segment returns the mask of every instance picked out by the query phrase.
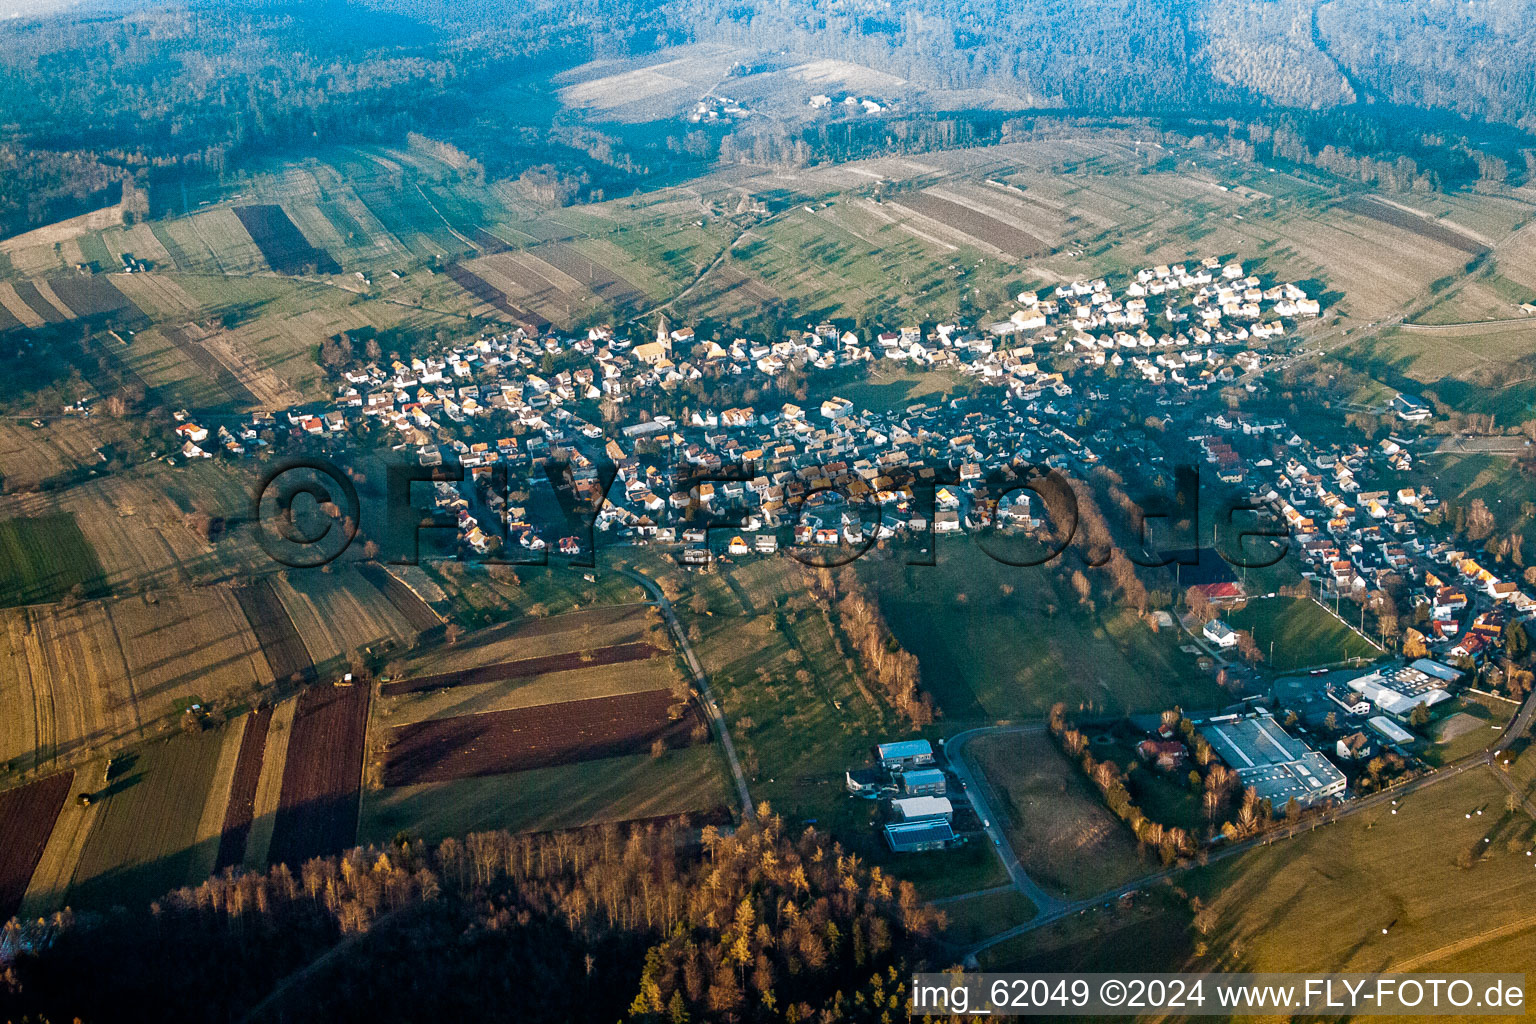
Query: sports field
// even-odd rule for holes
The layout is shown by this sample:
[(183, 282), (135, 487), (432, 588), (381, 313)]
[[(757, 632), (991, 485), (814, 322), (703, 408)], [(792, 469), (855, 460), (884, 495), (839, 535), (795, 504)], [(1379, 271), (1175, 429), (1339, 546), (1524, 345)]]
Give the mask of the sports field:
[(1251, 632), (1266, 662), (1276, 671), (1287, 671), (1360, 659), (1371, 660), (1383, 653), (1381, 649), (1341, 621), (1330, 611), (1311, 599), (1274, 597), (1250, 600), (1242, 609), (1225, 614), (1223, 618), (1232, 628)]

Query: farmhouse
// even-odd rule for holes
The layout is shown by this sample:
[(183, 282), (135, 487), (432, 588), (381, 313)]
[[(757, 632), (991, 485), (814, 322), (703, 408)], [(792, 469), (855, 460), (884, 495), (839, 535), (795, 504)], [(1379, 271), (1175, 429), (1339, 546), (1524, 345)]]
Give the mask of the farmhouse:
[(1198, 729), (1225, 763), (1236, 771), (1243, 787), (1253, 787), (1261, 800), (1267, 799), (1278, 812), (1293, 798), (1303, 808), (1342, 794), (1346, 784), (1345, 776), (1322, 755), (1287, 733), (1264, 709), (1249, 715), (1223, 715), (1209, 720)]

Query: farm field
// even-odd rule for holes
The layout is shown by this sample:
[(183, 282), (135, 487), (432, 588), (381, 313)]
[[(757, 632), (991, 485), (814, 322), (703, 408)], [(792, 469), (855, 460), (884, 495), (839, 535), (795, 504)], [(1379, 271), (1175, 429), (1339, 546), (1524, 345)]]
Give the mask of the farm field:
[(1506, 792), (1485, 770), (1470, 772), (1402, 799), (1394, 816), (1388, 806), (1362, 812), (1338, 824), (1244, 854), (1188, 876), (1186, 887), (1212, 904), (1217, 922), (1208, 943), (1213, 955), (1201, 967), (1228, 970), (1427, 970), (1429, 962), (1408, 967), (1419, 957), (1466, 937), (1536, 916), (1536, 900), (1530, 884), (1531, 860), (1525, 855), (1536, 843), (1530, 818), (1504, 811)]
[(380, 688), (384, 696), (398, 696), (450, 687), (475, 685), (523, 679), (554, 673), (578, 670), (586, 666), (607, 667), (651, 659), (661, 653), (661, 649), (646, 643), (632, 642), (585, 649), (581, 651), (528, 658), (458, 672), (424, 676), (385, 684)]
[(327, 572), (292, 570), (272, 575), (267, 579), (317, 670), (322, 673), (343, 671), (349, 655), (362, 648), (389, 649), (410, 645), (417, 633), (386, 596), (347, 563), (337, 563)]
[(641, 753), (658, 741), (671, 749), (702, 741), (708, 735), (690, 704), (674, 719), (670, 710), (680, 703), (667, 688), (649, 691), (502, 711), (427, 720), (392, 729), (384, 772), (384, 785), (394, 787), (486, 775)]
[(1249, 600), (1242, 609), (1225, 614), (1224, 619), (1233, 629), (1250, 631), (1267, 663), (1275, 671), (1285, 671), (1337, 663), (1355, 659), (1371, 660), (1381, 655), (1383, 651), (1344, 624), (1327, 609), (1310, 599), (1274, 597)]
[(0, 520), (0, 605), (40, 604), (56, 601), (71, 593), (88, 597), (101, 596), (106, 587), (103, 572), (95, 552), (80, 530), (73, 515), (49, 515), (37, 517)]
[[(0, 613), (0, 704), (11, 710), (0, 722), (0, 760), (29, 766), (76, 760), (94, 750), (109, 750), (171, 728), (188, 703), (226, 700), (272, 682), (271, 673), (248, 623), (230, 591), (220, 588), (158, 595), (153, 603), (139, 596), (73, 606), (43, 606)], [(197, 644), (184, 643), (186, 637), (200, 638)]]
[(0, 834), (6, 838), (0, 845), (0, 920), (9, 920), (20, 907), (53, 829), (63, 803), (70, 794), (74, 773), (67, 771), (0, 792)]
[(985, 784), (997, 798), (988, 802), (1003, 821), (1010, 844), (1031, 878), (1054, 894), (1067, 899), (1084, 898), (1114, 887), (1155, 869), (1156, 863), (1142, 857), (1131, 831), (1105, 807), (1091, 783), (1058, 751), (1050, 737), (1042, 733), (984, 735), (969, 741), (968, 752), (984, 776)]
[(660, 757), (638, 754), (494, 775), (368, 791), (364, 796), (360, 842), (381, 843), (391, 841), (401, 832), (430, 841), (489, 828), (529, 832), (571, 828), (606, 822), (637, 820), (684, 814), (696, 824), (728, 818), (732, 799), (719, 756), (709, 745), (667, 751)]
[(103, 460), (98, 449), (122, 443), (131, 436), (122, 424), (102, 418), (84, 419), (61, 417), (43, 421), (44, 427), (34, 427), (29, 423), (10, 420), (0, 421), (0, 490), (29, 490), (46, 481), (99, 466)]
[(397, 667), (401, 682), (411, 682), (422, 676), (464, 673), (510, 662), (559, 655), (599, 647), (630, 643), (661, 637), (658, 621), (645, 605), (633, 604), (601, 607), (497, 624), (467, 633), (455, 644), (444, 646), (402, 660)]
[(233, 590), (234, 596), (251, 626), (275, 679), (301, 681), (311, 678), (316, 674), (314, 661), (270, 580), (264, 578)]
[(96, 796), (103, 807), (87, 839), (70, 888), (69, 899), (73, 906), (96, 909), (147, 902), (172, 889), (201, 881), (211, 866), (219, 837), (198, 835), (231, 725), (197, 735), (178, 736), (139, 748), (118, 758), (110, 781)]
[(268, 264), (279, 273), (292, 275), (301, 273), (336, 274), (341, 272), (341, 268), (327, 251), (312, 246), (281, 206), (273, 204), (234, 207), (234, 212), (249, 233)]
[(240, 742), (231, 779), (228, 798), (220, 828), (220, 839), (214, 865), (215, 873), (227, 867), (240, 867), (244, 860), (248, 839), (254, 819), (255, 806), (269, 729), (273, 712), (269, 706), (253, 712), (231, 726), (239, 732)]
[(198, 512), (230, 518), (243, 517), (248, 509), (252, 484), (251, 467), (208, 460), (174, 466), (157, 463), (143, 464), (47, 492), (0, 495), (0, 520), (71, 517), (100, 566), (106, 591), (120, 593), (152, 588), (171, 588), (222, 581), (237, 573), (269, 569), (272, 564), (247, 531), (231, 530), (213, 544), (189, 525), (189, 517)]
[(352, 845), (356, 840), (363, 759), (370, 694), (364, 685), (338, 687), (321, 684), (309, 687), (298, 699), (286, 750), (281, 792), (266, 859), (296, 867), (312, 857), (334, 854)]
[(966, 539), (939, 543), (935, 566), (903, 566), (898, 556), (862, 558), (857, 564), (860, 574), (877, 598), (895, 636), (921, 663), (924, 686), (950, 721), (1041, 716), (1057, 701), (1104, 711), (1160, 710), (1174, 704), (1192, 708), (1221, 706), (1225, 696), (1179, 647), (1174, 631), (1155, 632), (1131, 611), (1111, 605), (1090, 612), (1077, 606), (1077, 596), (1047, 567), (1020, 568), (999, 563)]

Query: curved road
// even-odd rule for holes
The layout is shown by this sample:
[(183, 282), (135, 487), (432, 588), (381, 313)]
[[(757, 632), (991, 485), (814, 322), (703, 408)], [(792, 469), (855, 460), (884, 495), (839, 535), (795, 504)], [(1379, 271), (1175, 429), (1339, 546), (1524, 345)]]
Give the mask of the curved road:
[(1037, 917), (1058, 912), (1067, 906), (1062, 900), (1046, 892), (1028, 875), (1008, 841), (997, 814), (987, 805), (986, 790), (978, 782), (978, 775), (965, 756), (965, 744), (978, 735), (1041, 733), (1046, 728), (1043, 724), (979, 727), (962, 732), (948, 739), (944, 748), (952, 769), (961, 781), (971, 804), (980, 818), (998, 856), (1008, 873), (1014, 887), (1036, 905)]
[(634, 580), (651, 595), (665, 618), (676, 642), (694, 676), (707, 719), (720, 741), (734, 779), (744, 820), (753, 820), (755, 809), (723, 714), (717, 704), (702, 666), (691, 647), (670, 603), (657, 583), (635, 570), (619, 569), (620, 573)]

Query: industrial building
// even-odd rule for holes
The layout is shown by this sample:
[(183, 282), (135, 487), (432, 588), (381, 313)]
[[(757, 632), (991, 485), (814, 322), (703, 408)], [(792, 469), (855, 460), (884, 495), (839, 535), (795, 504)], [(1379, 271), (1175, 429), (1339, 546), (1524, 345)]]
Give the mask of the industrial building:
[(953, 806), (947, 797), (935, 796), (917, 796), (891, 800), (892, 811), (899, 819), (908, 822), (929, 819), (941, 819), (947, 822), (953, 819)]
[(955, 836), (949, 823), (941, 819), (926, 819), (924, 820), (893, 823), (884, 826), (884, 833), (888, 844), (894, 852), (917, 852), (947, 848), (955, 841)]
[(943, 796), (947, 790), (947, 781), (944, 772), (938, 769), (917, 769), (904, 772), (898, 776), (902, 792), (909, 796)]
[(882, 766), (889, 771), (903, 771), (935, 764), (935, 757), (930, 743), (926, 740), (908, 740), (881, 744), (877, 746), (877, 754)]
[(1417, 705), (1422, 704), (1429, 708), (1450, 699), (1451, 695), (1445, 687), (1460, 674), (1445, 666), (1425, 659), (1420, 659), (1413, 664), (1381, 669), (1350, 681), (1349, 687), (1362, 695), (1378, 709), (1399, 719), (1406, 719)]
[(1292, 798), (1303, 808), (1343, 793), (1346, 783), (1344, 775), (1325, 757), (1285, 731), (1264, 709), (1248, 715), (1226, 715), (1211, 719), (1200, 726), (1199, 731), (1228, 766), (1236, 771), (1243, 787), (1253, 787), (1260, 799), (1267, 799), (1279, 814)]

